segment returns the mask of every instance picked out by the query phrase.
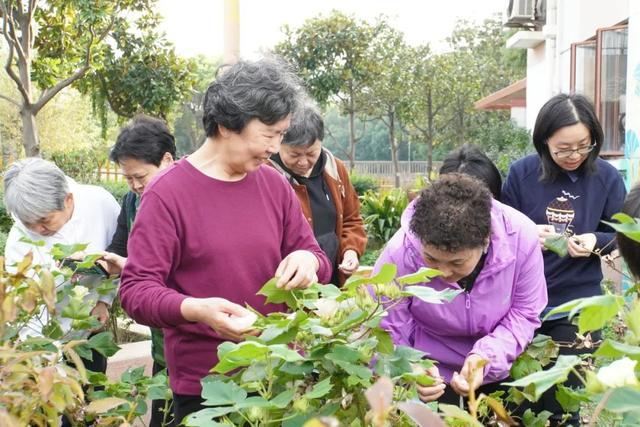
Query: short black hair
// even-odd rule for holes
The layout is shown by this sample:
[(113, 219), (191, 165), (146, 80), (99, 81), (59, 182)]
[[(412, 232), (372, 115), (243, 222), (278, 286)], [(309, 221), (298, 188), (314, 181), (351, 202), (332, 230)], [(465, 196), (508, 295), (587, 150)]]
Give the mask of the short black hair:
[[(618, 232), (616, 236), (618, 248), (628, 267), (632, 274), (636, 279), (640, 279), (640, 243), (633, 240), (626, 236), (622, 233)], [(629, 192), (626, 196), (622, 211), (632, 217), (636, 218), (640, 218), (640, 184), (636, 184)]]
[(534, 146), (540, 157), (542, 166), (540, 181), (554, 182), (562, 170), (554, 161), (549, 150), (547, 143), (554, 133), (563, 127), (570, 126), (580, 123), (584, 124), (589, 130), (591, 138), (591, 144), (597, 144), (578, 170), (590, 174), (596, 172), (596, 160), (603, 144), (604, 136), (602, 128), (596, 116), (594, 108), (590, 101), (582, 95), (576, 94), (558, 94), (547, 101), (543, 106), (538, 114), (535, 124), (532, 137)]
[(310, 146), (317, 140), (323, 141), (324, 137), (324, 124), (322, 116), (317, 108), (311, 101), (307, 101), (295, 112), (291, 120), (291, 124), (284, 137), (282, 143), (296, 147)]
[(166, 152), (169, 153), (175, 160), (176, 152), (175, 140), (164, 121), (144, 114), (141, 114), (134, 117), (130, 123), (122, 128), (112, 149), (109, 156), (112, 161), (116, 163), (123, 159), (130, 158), (136, 159), (148, 164), (152, 164), (159, 167)]
[(420, 238), (423, 245), (435, 246), (440, 250), (451, 252), (483, 246), (490, 235), (491, 225), (491, 212), (492, 196), (484, 183), (466, 174), (458, 173), (447, 173), (426, 187), (421, 193), (415, 205), (415, 211), (410, 223), (410, 230)]
[(255, 118), (268, 125), (272, 125), (293, 113), (299, 104), (302, 87), (299, 79), (283, 61), (272, 58), (253, 62), (247, 61), (240, 61), (221, 71), (215, 82), (208, 87), (203, 102), (203, 125), (207, 137), (217, 136), (221, 126), (238, 133), (242, 131), (250, 120)]
[(456, 172), (464, 173), (480, 180), (485, 183), (496, 200), (500, 200), (502, 183), (502, 178), (499, 171), (493, 162), (476, 146), (472, 144), (466, 143), (448, 154), (445, 158), (439, 171), (440, 175)]

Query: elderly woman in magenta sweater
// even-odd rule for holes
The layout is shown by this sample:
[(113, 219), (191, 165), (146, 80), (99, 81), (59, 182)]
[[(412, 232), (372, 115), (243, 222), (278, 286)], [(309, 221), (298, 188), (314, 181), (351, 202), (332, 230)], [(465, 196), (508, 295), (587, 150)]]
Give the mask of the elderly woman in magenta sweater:
[[(454, 289), (462, 291), (450, 303), (430, 304), (412, 297), (393, 308), (381, 325), (392, 333), (395, 344), (409, 346), (427, 353), (438, 365), (428, 373), (440, 380), (435, 386), (417, 388), (422, 400), (457, 404), (460, 395), (466, 396), (472, 387), (488, 394), (497, 388), (498, 382), (508, 377), (511, 364), (532, 339), (534, 331), (540, 324), (539, 315), (547, 302), (542, 256), (539, 247), (535, 225), (521, 213), (496, 201), (483, 183), (464, 174), (452, 173), (443, 176), (424, 190), (418, 199), (411, 203), (403, 213), (401, 229), (389, 241), (376, 263), (374, 271), (386, 263), (396, 263), (400, 275), (412, 273), (423, 267), (437, 268), (444, 274), (423, 285), (439, 290)], [(465, 379), (481, 359), (487, 362), (484, 369), (478, 369), (470, 385)]]
[(302, 213), (297, 197), (285, 179), (272, 168), (264, 165), (270, 156), (277, 153), (284, 134), (289, 127), (291, 114), (297, 106), (300, 89), (297, 79), (276, 62), (263, 60), (253, 63), (241, 61), (228, 69), (208, 88), (204, 101), (203, 121), (207, 137), (200, 149), (162, 172), (146, 187), (128, 244), (128, 260), (123, 272), (120, 296), (125, 311), (137, 321), (164, 330), (165, 354), (174, 401), (174, 414), (179, 423), (187, 415), (202, 408), (201, 380), (217, 362), (217, 345), (228, 339), (241, 340), (246, 328), (244, 320), (250, 313), (242, 306), (247, 304), (264, 313), (284, 310), (282, 305), (265, 305), (265, 298), (255, 294), (274, 275), (279, 277), (278, 286), (288, 289), (307, 286), (317, 280), (326, 281), (331, 277), (331, 264), (319, 247)]

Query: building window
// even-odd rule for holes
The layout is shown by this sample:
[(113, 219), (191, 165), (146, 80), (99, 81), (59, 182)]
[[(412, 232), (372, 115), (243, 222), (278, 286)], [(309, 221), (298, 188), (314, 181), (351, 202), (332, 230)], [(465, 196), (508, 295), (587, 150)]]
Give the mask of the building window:
[(596, 43), (595, 39), (577, 43), (571, 44), (571, 76), (570, 85), (572, 92), (581, 94), (588, 98), (591, 102), (595, 104), (595, 77)]
[(624, 127), (627, 58), (628, 34), (628, 27), (626, 23), (612, 27), (598, 29), (595, 36), (583, 42), (571, 44), (571, 66), (570, 87), (573, 92), (582, 94), (594, 103), (595, 109), (604, 131), (604, 142), (601, 152), (602, 157), (623, 157), (625, 132)]

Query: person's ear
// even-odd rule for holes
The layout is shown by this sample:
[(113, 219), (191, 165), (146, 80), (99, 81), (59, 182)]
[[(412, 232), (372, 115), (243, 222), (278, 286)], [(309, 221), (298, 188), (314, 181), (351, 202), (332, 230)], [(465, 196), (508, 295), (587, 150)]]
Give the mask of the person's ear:
[(161, 160), (159, 167), (160, 170), (164, 169), (174, 163), (174, 159), (170, 152), (165, 152)]
[(483, 254), (487, 254), (490, 243), (490, 239), (488, 238), (486, 239), (485, 240), (483, 250)]

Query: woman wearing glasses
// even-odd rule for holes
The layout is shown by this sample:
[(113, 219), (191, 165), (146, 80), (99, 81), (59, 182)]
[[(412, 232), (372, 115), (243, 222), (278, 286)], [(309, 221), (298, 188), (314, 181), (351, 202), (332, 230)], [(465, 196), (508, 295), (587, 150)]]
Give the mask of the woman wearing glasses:
[[(598, 157), (603, 141), (603, 132), (590, 102), (584, 96), (560, 94), (551, 98), (540, 110), (533, 131), (533, 142), (537, 153), (519, 160), (511, 165), (502, 193), (502, 201), (521, 211), (537, 224), (541, 246), (546, 238), (561, 234), (568, 237), (568, 255), (564, 257), (543, 249), (548, 295), (548, 305), (543, 314), (572, 299), (600, 295), (602, 275), (600, 260), (595, 252), (606, 254), (614, 248), (615, 232), (600, 221), (610, 219), (613, 214), (621, 211), (625, 195), (625, 188), (619, 172), (611, 165)], [(565, 314), (552, 317), (543, 322), (537, 333), (550, 336), (557, 342), (572, 342), (576, 340), (577, 327), (570, 322)], [(555, 389), (550, 389), (539, 402), (539, 408), (553, 412), (552, 425), (556, 425), (562, 417), (563, 411), (555, 398)], [(562, 347), (560, 354), (578, 354), (589, 350)], [(573, 413), (567, 424), (579, 425), (578, 413)], [(570, 377), (565, 385), (576, 386), (578, 379)], [(600, 338), (598, 333), (592, 335), (594, 341)]]

